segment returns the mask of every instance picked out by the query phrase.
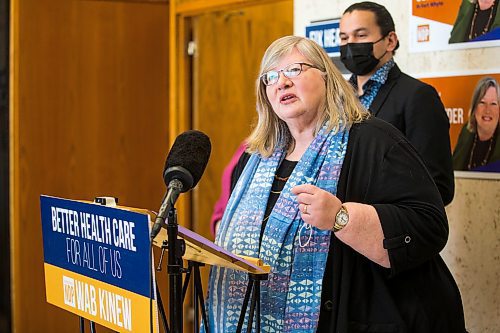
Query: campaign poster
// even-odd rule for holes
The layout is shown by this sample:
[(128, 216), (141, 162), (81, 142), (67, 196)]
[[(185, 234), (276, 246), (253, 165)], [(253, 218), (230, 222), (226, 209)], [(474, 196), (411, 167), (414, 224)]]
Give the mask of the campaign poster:
[[(500, 172), (500, 161), (496, 157), (500, 151), (498, 120), (499, 109), (498, 105), (490, 105), (485, 117), (488, 122), (492, 120), (496, 123), (491, 126), (496, 126), (496, 131), (490, 142), (486, 142), (483, 152), (487, 152), (485, 157), (488, 161), (485, 165), (476, 167), (472, 166), (469, 170), (468, 165), (472, 162), (471, 157), (477, 147), (479, 147), (479, 142), (474, 143), (474, 136), (465, 130), (469, 121), (470, 112), (473, 102), (473, 97), (475, 90), (479, 91), (479, 85), (488, 85), (496, 82), (497, 86), (500, 81), (500, 68), (498, 71), (487, 73), (456, 74), (445, 76), (427, 76), (419, 77), (419, 79), (433, 86), (438, 92), (445, 107), (450, 123), (450, 136), (452, 149), (454, 156), (454, 169), (457, 171), (467, 171)], [(480, 115), (477, 108), (479, 103), (481, 103), (481, 97), (476, 100), (475, 114)], [(484, 122), (480, 120), (474, 123), (476, 130)], [(461, 131), (465, 131), (460, 138)], [(495, 80), (491, 83), (489, 79)], [(491, 89), (491, 93), (496, 89)]]
[(342, 74), (350, 74), (343, 64), (340, 60), (340, 30), (339, 26), (340, 22), (340, 18), (334, 18), (311, 22), (310, 25), (306, 26), (305, 36), (314, 41), (325, 50), (333, 62)]
[(149, 215), (142, 214), (123, 209), (41, 195), (40, 199), (44, 252), (44, 265), (47, 302), (118, 332), (158, 332), (157, 306), (154, 288), (154, 275), (152, 265), (152, 255), (149, 237), (150, 232)]
[(410, 0), (411, 4), (410, 27), (410, 52), (421, 52), (500, 46), (500, 17), (498, 0)]

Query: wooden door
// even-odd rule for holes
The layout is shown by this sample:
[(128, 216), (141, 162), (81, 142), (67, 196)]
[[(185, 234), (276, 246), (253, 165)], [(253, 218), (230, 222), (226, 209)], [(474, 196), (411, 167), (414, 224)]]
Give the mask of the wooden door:
[(192, 61), (193, 86), (192, 84), (193, 128), (203, 131), (210, 137), (212, 144), (212, 153), (209, 163), (199, 184), (193, 193), (193, 230), (211, 239), (209, 222), (213, 207), (220, 193), (222, 171), (241, 142), (250, 132), (252, 125), (256, 119), (255, 102), (255, 85), (262, 55), (271, 42), (280, 37), (293, 34), (293, 0), (286, 0), (238, 9), (206, 13), (192, 18), (192, 27), (195, 49)]

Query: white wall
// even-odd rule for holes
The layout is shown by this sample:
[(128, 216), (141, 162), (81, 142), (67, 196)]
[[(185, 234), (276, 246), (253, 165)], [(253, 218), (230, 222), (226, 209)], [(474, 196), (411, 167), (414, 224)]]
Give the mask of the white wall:
[(463, 302), (467, 328), (470, 333), (500, 332), (500, 191), (500, 179), (483, 179), (461, 178), (455, 177), (456, 194), (453, 201), (446, 209), (448, 217), (450, 233), (447, 245), (441, 254), (454, 276), (461, 292)]

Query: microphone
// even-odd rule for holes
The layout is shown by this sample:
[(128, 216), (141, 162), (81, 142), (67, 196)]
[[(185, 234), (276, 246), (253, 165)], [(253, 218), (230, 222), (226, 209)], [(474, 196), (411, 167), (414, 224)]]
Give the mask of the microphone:
[(211, 151), (211, 145), (210, 140), (207, 135), (200, 131), (194, 130), (190, 130), (180, 134), (175, 140), (169, 153), (166, 160), (163, 175), (164, 181), (167, 186), (168, 190), (164, 197), (151, 232), (151, 241), (155, 238), (159, 232), (169, 211), (174, 205), (180, 193), (183, 193), (195, 187), (199, 181), (208, 163)]

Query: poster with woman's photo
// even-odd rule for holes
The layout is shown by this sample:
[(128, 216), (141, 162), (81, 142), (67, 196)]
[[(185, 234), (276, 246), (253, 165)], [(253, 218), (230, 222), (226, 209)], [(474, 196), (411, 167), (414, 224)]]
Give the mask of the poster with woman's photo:
[(441, 76), (424, 76), (419, 79), (435, 87), (441, 97), (450, 121), (450, 136), (453, 154), (453, 166), (456, 171), (467, 171), (500, 172), (500, 142), (499, 123), (500, 69), (492, 73), (481, 73), (461, 75)]
[(500, 46), (500, 0), (410, 0), (411, 4), (410, 29), (410, 52), (424, 52), (431, 51)]

